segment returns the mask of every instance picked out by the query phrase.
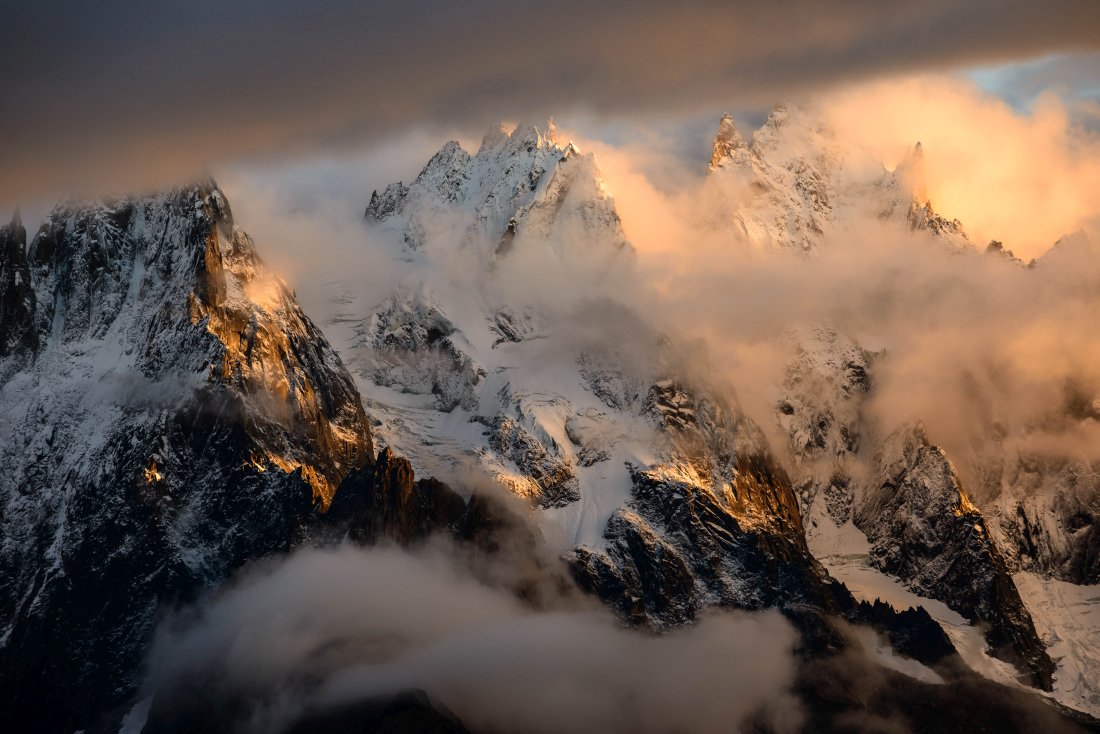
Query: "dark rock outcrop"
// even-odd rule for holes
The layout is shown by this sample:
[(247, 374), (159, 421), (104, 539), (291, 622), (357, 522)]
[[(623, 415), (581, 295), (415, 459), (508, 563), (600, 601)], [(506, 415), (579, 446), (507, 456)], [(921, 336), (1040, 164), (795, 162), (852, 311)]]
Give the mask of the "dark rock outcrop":
[(903, 655), (929, 665), (935, 664), (956, 653), (956, 649), (942, 628), (923, 607), (912, 607), (899, 611), (885, 602), (877, 599), (872, 603), (861, 601), (855, 607), (848, 610), (845, 616), (849, 621), (868, 625), (886, 634), (893, 648)]
[(580, 500), (579, 485), (571, 465), (549, 451), (516, 420), (506, 415), (497, 415), (490, 426), (489, 440), (491, 448), (503, 458), (513, 463), (524, 476), (528, 477), (537, 485), (538, 491), (532, 499), (540, 507), (559, 507)]
[(366, 545), (374, 544), (385, 538), (406, 546), (424, 540), (434, 533), (458, 535), (466, 514), (467, 504), (465, 499), (445, 484), (433, 478), (416, 480), (409, 461), (397, 456), (387, 447), (380, 452), (375, 463), (348, 475), (339, 489), (329, 510), (321, 519), (324, 525), (338, 528), (354, 541)]
[(422, 690), (408, 690), (391, 697), (383, 697), (333, 711), (324, 711), (307, 713), (289, 729), (289, 734), (464, 734), (468, 731), (454, 714), (429, 698)]
[(954, 468), (941, 449), (931, 444), (920, 425), (900, 431), (887, 439), (876, 461), (878, 470), (854, 512), (854, 521), (872, 543), (870, 559), (874, 567), (898, 577), (915, 593), (941, 600), (973, 622), (988, 625), (986, 636), (994, 655), (1020, 666), (1031, 685), (1050, 691), (1054, 666), (1035, 630), (1034, 624), (978, 511), (964, 494)]
[[(575, 579), (582, 589), (594, 593), (628, 619), (660, 629), (691, 621), (704, 607), (714, 605), (750, 609), (809, 605), (835, 612), (826, 588), (829, 582), (823, 569), (811, 558), (797, 525), (790, 537), (756, 526), (730, 507), (733, 497), (718, 497), (689, 483), (662, 477), (651, 471), (634, 470), (633, 501), (613, 515), (604, 534), (608, 544), (606, 555), (585, 547), (574, 549), (569, 558)], [(732, 492), (778, 491), (786, 487), (789, 502), (795, 502), (781, 470), (764, 462), (742, 466), (744, 484)]]
[[(26, 255), (26, 232), (17, 209), (9, 225), (0, 226), (0, 360), (15, 354), (33, 351), (37, 341), (33, 318), (36, 302)], [(6, 379), (6, 375), (0, 371), (0, 379)]]

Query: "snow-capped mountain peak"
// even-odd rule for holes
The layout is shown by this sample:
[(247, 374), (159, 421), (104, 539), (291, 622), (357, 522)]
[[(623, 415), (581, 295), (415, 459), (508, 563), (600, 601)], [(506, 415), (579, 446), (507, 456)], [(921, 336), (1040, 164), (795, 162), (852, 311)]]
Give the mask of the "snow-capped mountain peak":
[(928, 200), (924, 177), (924, 148), (919, 142), (892, 172), (880, 165), (878, 173), (869, 176), (858, 166), (847, 166), (849, 160), (866, 161), (874, 155), (839, 137), (825, 119), (812, 108), (785, 103), (774, 108), (765, 123), (745, 142), (730, 114), (722, 116), (714, 142), (710, 166), (710, 180), (734, 205), (732, 216), (724, 225), (735, 239), (763, 249), (792, 250), (809, 254), (821, 247), (828, 237), (837, 235), (853, 219), (867, 216), (893, 222), (912, 231), (927, 231), (953, 249), (971, 249), (960, 223), (937, 214)]
[[(455, 141), (448, 142), (423, 169), (412, 184), (394, 183), (372, 194), (365, 219), (398, 232), (409, 250), (462, 247), (472, 249), (485, 261), (508, 252), (520, 239), (553, 240), (559, 247), (568, 240), (620, 250), (627, 246), (621, 225), (592, 154), (583, 154), (570, 142), (563, 145), (556, 139), (556, 129), (552, 122), (541, 125), (523, 123), (507, 134), (499, 124), (489, 128), (476, 155), (471, 156)], [(459, 242), (454, 242), (451, 234), (457, 229), (466, 232)]]

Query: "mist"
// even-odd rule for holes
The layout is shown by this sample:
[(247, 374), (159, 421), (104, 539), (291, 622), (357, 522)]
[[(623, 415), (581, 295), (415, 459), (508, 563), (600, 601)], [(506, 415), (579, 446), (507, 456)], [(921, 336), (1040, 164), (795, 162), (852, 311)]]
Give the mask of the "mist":
[(197, 607), (162, 625), (152, 652), (144, 696), (152, 696), (152, 716), (179, 722), (214, 710), (230, 716), (234, 731), (280, 732), (303, 717), (411, 688), (425, 690), (434, 702), (454, 712), (472, 731), (669, 732), (691, 722), (692, 731), (724, 732), (751, 718), (788, 732), (801, 722), (798, 705), (788, 692), (795, 676), (795, 630), (777, 612), (715, 613), (692, 626), (660, 637), (623, 629), (609, 612), (578, 599), (549, 610), (535, 611), (507, 591), (479, 580), (469, 571), (477, 562), (461, 551), (439, 541), (415, 552), (389, 547), (299, 551), (287, 559), (257, 567)]
[[(917, 190), (948, 218), (960, 218), (974, 246), (970, 252), (952, 252), (933, 236), (866, 213), (846, 212), (812, 256), (764, 250), (731, 232), (731, 216), (747, 194), (720, 187), (696, 169), (680, 165), (671, 192), (652, 180), (653, 158), (664, 168), (677, 162), (649, 141), (618, 148), (579, 137), (596, 154), (630, 239), (638, 251), (637, 270), (644, 289), (611, 288), (659, 330), (707, 345), (715, 371), (734, 386), (743, 408), (770, 434), (773, 447), (782, 450), (786, 438), (776, 429), (775, 400), (793, 349), (787, 335), (813, 325), (826, 325), (882, 356), (873, 366), (874, 389), (864, 409), (871, 425), (885, 433), (902, 424), (920, 421), (957, 464), (970, 491), (991, 500), (1001, 488), (982, 485), (981, 466), (992, 454), (1090, 462), (1100, 461), (1100, 352), (1094, 334), (1100, 319), (1100, 197), (1100, 136), (1075, 122), (1066, 105), (1051, 97), (1041, 99), (1033, 110), (1018, 111), (956, 79), (920, 77), (856, 86), (803, 102), (830, 124), (845, 151), (845, 177), (873, 176), (894, 168), (918, 139), (924, 144), (924, 177)], [(989, 237), (1035, 264), (983, 253)], [(1043, 257), (1064, 236), (1063, 247)]]
[[(874, 389), (864, 411), (883, 434), (904, 423), (922, 421), (933, 441), (945, 447), (976, 500), (995, 498), (1001, 488), (983, 485), (982, 466), (993, 456), (1029, 455), (1061, 461), (1100, 461), (1100, 349), (1093, 335), (1100, 318), (1100, 275), (1094, 242), (1099, 206), (1100, 143), (1096, 133), (1076, 124), (1062, 103), (1045, 98), (1032, 110), (1016, 111), (957, 79), (909, 78), (848, 88), (828, 99), (809, 99), (847, 149), (846, 176), (871, 175), (893, 167), (918, 138), (925, 147), (924, 193), (944, 216), (960, 218), (974, 245), (972, 253), (950, 253), (932, 236), (866, 214), (848, 213), (811, 258), (762, 250), (731, 233), (730, 216), (741, 203), (738, 192), (716, 186), (705, 173), (706, 160), (686, 160), (658, 138), (642, 136), (617, 145), (589, 138), (559, 121), (559, 137), (594, 153), (634, 251), (610, 263), (585, 257), (583, 243), (528, 243), (496, 262), (491, 279), (471, 252), (455, 245), (468, 222), (440, 217), (423, 258), (462, 290), (495, 293), (511, 307), (536, 306), (554, 319), (557, 337), (591, 342), (649, 330), (672, 335), (686, 349), (704, 348), (714, 376), (732, 386), (744, 410), (770, 435), (773, 449), (786, 445), (775, 420), (775, 403), (792, 348), (786, 333), (821, 323), (886, 356), (874, 363)], [(331, 311), (333, 281), (341, 281), (372, 303), (381, 301), (406, 273), (406, 257), (384, 232), (361, 225), (354, 196), (316, 197), (305, 206), (286, 207), (286, 193), (308, 189), (311, 176), (294, 176), (291, 185), (238, 174), (232, 194), (245, 227), (258, 224), (257, 243), (285, 268), (311, 313)], [(441, 142), (411, 135), (371, 178), (362, 172), (359, 206), (390, 177), (411, 180)], [(1035, 266), (982, 252), (986, 234), (1041, 260)], [(867, 127), (878, 105), (898, 124)], [(1042, 258), (1061, 235), (1074, 233), (1066, 248)], [(618, 303), (623, 321), (599, 303)], [(549, 341), (546, 358), (553, 360), (557, 342)]]

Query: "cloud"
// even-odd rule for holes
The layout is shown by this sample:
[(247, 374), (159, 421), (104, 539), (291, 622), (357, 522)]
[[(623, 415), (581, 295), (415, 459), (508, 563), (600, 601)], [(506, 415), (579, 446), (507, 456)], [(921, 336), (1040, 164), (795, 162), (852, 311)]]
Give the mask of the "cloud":
[[(1030, 270), (998, 258), (948, 255), (931, 237), (909, 234), (900, 224), (856, 219), (834, 231), (815, 259), (769, 255), (736, 240), (727, 225), (738, 202), (728, 190), (706, 185), (705, 160), (685, 160), (673, 142), (640, 126), (614, 144), (587, 137), (563, 124), (558, 131), (594, 153), (638, 257), (610, 277), (578, 260), (559, 262), (548, 247), (519, 249), (497, 264), (498, 288), (515, 308), (532, 301), (556, 314), (570, 338), (597, 340), (608, 334), (641, 334), (652, 328), (708, 344), (714, 367), (736, 387), (741, 404), (767, 430), (774, 427), (775, 387), (791, 354), (777, 336), (790, 329), (824, 321), (890, 356), (876, 365), (876, 389), (867, 413), (887, 430), (903, 421), (923, 420), (933, 440), (946, 447), (975, 495), (980, 495), (975, 450), (1095, 460), (1100, 424), (1075, 404), (1087, 405), (1100, 394), (1100, 352), (1092, 335), (1099, 302), (1097, 266), (1071, 261)], [(842, 137), (858, 142), (874, 165), (891, 164), (917, 139), (924, 141), (927, 188), (938, 210), (960, 219), (977, 242), (986, 230), (1022, 254), (1041, 254), (1057, 236), (1080, 226), (1097, 231), (1100, 152), (1093, 133), (1073, 126), (1054, 100), (1033, 111), (1016, 111), (955, 79), (905, 78), (841, 89), (817, 102)], [(347, 273), (374, 272), (356, 285), (377, 302), (399, 281), (400, 270), (385, 263), (394, 253), (349, 220), (345, 237), (327, 236), (339, 216), (358, 216), (369, 189), (387, 181), (379, 177), (336, 212), (326, 196), (284, 225), (289, 212), (275, 176), (270, 194), (237, 208), (243, 225), (269, 223), (257, 241), (263, 253), (271, 246), (304, 274), (295, 279), (323, 284), (307, 302), (320, 304), (331, 295), (327, 280), (349, 279)], [(438, 267), (475, 293), (485, 287), (482, 266), (451, 247), (440, 247)], [(442, 140), (408, 147), (413, 163), (392, 164), (392, 172), (408, 181)], [(634, 321), (602, 305), (584, 305), (601, 299), (615, 301), (639, 315)], [(294, 193), (314, 179), (306, 176), (288, 187)], [(268, 190), (254, 181), (240, 195)], [(782, 447), (784, 438), (774, 433), (773, 446)], [(608, 315), (593, 321), (590, 311)], [(548, 353), (561, 345), (550, 339)]]
[(5, 126), (0, 141), (0, 199), (32, 198), (61, 186), (126, 187), (178, 179), (195, 166), (252, 157), (286, 156), (358, 140), (377, 140), (413, 125), (482, 125), (484, 120), (587, 110), (604, 116), (770, 103), (778, 96), (841, 81), (917, 69), (936, 69), (1096, 47), (1100, 8), (1090, 0), (1061, 0), (1041, 7), (1024, 0), (984, 0), (963, 4), (942, 0), (910, 6), (854, 0), (831, 4), (827, 12), (808, 0), (764, 4), (699, 0), (690, 3), (634, 2), (544, 4), (485, 0), (459, 5), (428, 0), (389, 5), (287, 0), (225, 4), (204, 0), (183, 5), (106, 2), (93, 5), (8, 4), (4, 25), (11, 30), (0, 50), (0, 116)]
[(971, 84), (932, 77), (896, 79), (846, 88), (831, 94), (825, 107), (832, 123), (845, 139), (856, 140), (876, 152), (889, 167), (895, 167), (918, 139), (923, 144), (926, 193), (939, 212), (961, 220), (970, 238), (981, 246), (994, 238), (1023, 258), (1039, 257), (1059, 238), (1082, 227), (1100, 225), (1100, 134), (1077, 125), (1066, 103), (1050, 92), (1040, 93), (1029, 110), (1017, 111), (998, 98), (977, 92)]
[(275, 565), (257, 569), (176, 624), (163, 626), (152, 654), (147, 692), (155, 692), (151, 716), (180, 724), (213, 716), (241, 731), (280, 731), (305, 713), (327, 710), (408, 688), (421, 688), (475, 731), (576, 732), (667, 732), (681, 729), (687, 720), (697, 732), (725, 731), (763, 710), (781, 732), (798, 723), (797, 705), (788, 692), (795, 673), (793, 628), (776, 612), (716, 614), (691, 627), (660, 637), (625, 630), (606, 612), (584, 606), (538, 613), (524, 606), (512, 594), (473, 580), (455, 560), (455, 549), (444, 547), (412, 553), (393, 548), (359, 549), (347, 546), (330, 551), (304, 550)]
[[(814, 259), (762, 252), (738, 240), (727, 225), (740, 201), (688, 170), (679, 170), (669, 191), (653, 180), (652, 171), (678, 162), (648, 138), (616, 146), (582, 138), (581, 147), (595, 150), (629, 237), (638, 249), (637, 275), (646, 288), (619, 289), (617, 294), (661, 330), (707, 343), (715, 368), (735, 386), (742, 405), (772, 436), (773, 446), (782, 447), (786, 439), (775, 430), (774, 405), (790, 353), (779, 334), (823, 322), (888, 355), (875, 365), (875, 388), (866, 411), (869, 419), (886, 431), (904, 422), (923, 420), (933, 441), (944, 446), (961, 471), (967, 488), (979, 499), (990, 499), (1002, 488), (988, 484), (990, 457), (1039, 456), (1060, 460), (1100, 461), (1100, 424), (1089, 405), (1100, 396), (1100, 351), (1093, 336), (1100, 305), (1100, 265), (1095, 248), (1029, 269), (1001, 258), (950, 254), (929, 235), (908, 233), (899, 223), (857, 217), (833, 229)], [(1017, 111), (958, 80), (920, 76), (847, 87), (815, 100), (840, 137), (876, 165), (893, 166), (916, 140), (924, 142), (927, 192), (938, 211), (960, 219), (979, 247), (994, 236), (1025, 257), (1043, 255), (1061, 235), (1083, 227), (1082, 243), (1100, 231), (1100, 142), (1094, 133), (1074, 125), (1057, 99), (1047, 98), (1030, 111)]]

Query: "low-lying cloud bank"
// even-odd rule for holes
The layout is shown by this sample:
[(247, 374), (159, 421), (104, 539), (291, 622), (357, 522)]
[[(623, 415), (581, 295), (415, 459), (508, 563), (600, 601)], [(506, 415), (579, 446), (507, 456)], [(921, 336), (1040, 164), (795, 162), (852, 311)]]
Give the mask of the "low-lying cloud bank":
[(153, 694), (152, 721), (211, 723), (239, 731), (275, 732), (284, 730), (301, 718), (410, 688), (423, 689), (475, 731), (574, 732), (665, 732), (682, 730), (687, 721), (696, 732), (725, 732), (754, 716), (785, 732), (801, 722), (798, 705), (788, 692), (795, 674), (795, 630), (777, 613), (721, 613), (661, 638), (622, 629), (608, 612), (574, 604), (555, 611), (535, 612), (506, 591), (476, 581), (447, 546), (412, 553), (394, 548), (360, 549), (348, 546), (332, 550), (302, 550), (282, 562), (257, 569), (192, 612), (163, 627), (153, 650), (145, 694)]

